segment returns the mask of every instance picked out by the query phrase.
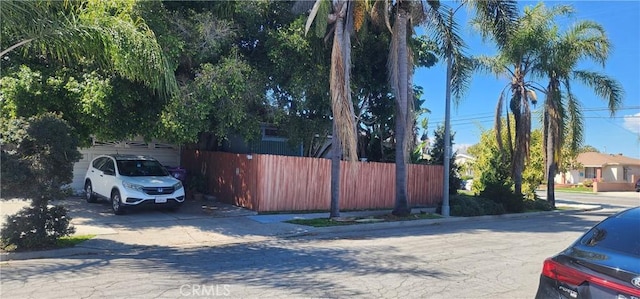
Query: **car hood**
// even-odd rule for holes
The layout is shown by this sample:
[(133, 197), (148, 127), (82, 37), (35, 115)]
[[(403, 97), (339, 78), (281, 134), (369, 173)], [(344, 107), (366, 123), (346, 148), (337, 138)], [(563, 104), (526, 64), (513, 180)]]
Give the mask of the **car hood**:
[(123, 176), (123, 181), (129, 182), (129, 183), (141, 185), (145, 187), (159, 187), (172, 186), (180, 181), (171, 176), (143, 176), (137, 177)]

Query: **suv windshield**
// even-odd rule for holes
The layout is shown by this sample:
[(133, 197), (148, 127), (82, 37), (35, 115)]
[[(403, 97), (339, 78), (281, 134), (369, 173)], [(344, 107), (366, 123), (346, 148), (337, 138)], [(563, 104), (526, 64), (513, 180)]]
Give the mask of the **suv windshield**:
[(117, 164), (120, 175), (127, 176), (168, 176), (169, 174), (167, 170), (157, 161), (151, 160), (118, 160)]

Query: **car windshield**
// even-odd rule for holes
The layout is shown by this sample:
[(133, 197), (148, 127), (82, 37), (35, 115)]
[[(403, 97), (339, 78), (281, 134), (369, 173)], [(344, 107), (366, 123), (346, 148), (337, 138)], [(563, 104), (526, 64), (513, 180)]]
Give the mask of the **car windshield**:
[(157, 161), (151, 160), (118, 160), (117, 164), (120, 175), (127, 176), (168, 176), (169, 174), (167, 170)]

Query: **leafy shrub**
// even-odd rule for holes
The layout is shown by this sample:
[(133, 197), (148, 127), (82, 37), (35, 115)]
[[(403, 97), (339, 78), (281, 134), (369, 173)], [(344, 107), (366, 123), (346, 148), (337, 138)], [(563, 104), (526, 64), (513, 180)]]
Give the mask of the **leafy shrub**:
[[(67, 216), (67, 210), (61, 206), (55, 206), (50, 208), (25, 207), (17, 213), (13, 215), (7, 216), (6, 224), (0, 231), (0, 246), (4, 249), (12, 248), (19, 250), (45, 248), (55, 245), (57, 239), (61, 237), (70, 235), (75, 232), (75, 228), (70, 225), (71, 218)], [(45, 209), (45, 211), (39, 211), (39, 209)], [(45, 227), (44, 231), (40, 228)]]
[(19, 197), (31, 200), (31, 206), (8, 218), (7, 225), (0, 230), (0, 242), (3, 248), (32, 249), (52, 246), (57, 238), (73, 233), (73, 228), (68, 226), (70, 220), (66, 215), (66, 210), (61, 207), (48, 208), (49, 200), (62, 199), (70, 193), (63, 187), (71, 182), (73, 177), (73, 163), (81, 158), (78, 148), (78, 141), (71, 126), (58, 115), (50, 112), (31, 117), (8, 119), (0, 124), (1, 147), (0, 188), (3, 198)]
[(591, 188), (589, 187), (593, 187), (593, 180), (589, 179), (585, 179), (583, 182), (583, 186)]
[(524, 208), (528, 210), (549, 211), (553, 210), (554, 209), (550, 203), (546, 200), (545, 200), (537, 198), (533, 200), (525, 200), (524, 203)]
[(485, 185), (485, 189), (478, 194), (482, 197), (490, 199), (497, 203), (502, 205), (506, 211), (516, 213), (521, 213), (524, 209), (524, 199), (522, 195), (518, 195), (513, 193), (510, 186), (506, 183), (502, 182), (486, 182)]
[[(494, 215), (504, 214), (505, 212), (504, 208), (499, 204), (491, 200), (485, 198), (462, 195), (458, 195), (450, 197), (450, 216), (456, 216), (467, 217), (471, 216)], [(437, 213), (441, 213), (441, 205), (437, 208)]]

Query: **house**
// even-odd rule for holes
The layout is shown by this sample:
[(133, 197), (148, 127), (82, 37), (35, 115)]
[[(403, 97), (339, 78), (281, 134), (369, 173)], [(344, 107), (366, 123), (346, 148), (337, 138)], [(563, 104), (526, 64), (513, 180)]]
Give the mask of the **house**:
[[(555, 176), (555, 184), (577, 184), (582, 183), (586, 180), (599, 183), (600, 186), (616, 186), (611, 184), (623, 184), (631, 186), (629, 188), (618, 185), (618, 191), (628, 190), (632, 190), (635, 182), (640, 176), (640, 159), (636, 159), (624, 156), (621, 154), (609, 154), (594, 152), (586, 152), (578, 155), (576, 159), (578, 167), (567, 172)], [(601, 191), (615, 191), (613, 190), (605, 190), (601, 188)]]
[(269, 154), (291, 156), (303, 156), (303, 147), (302, 143), (293, 146), (288, 142), (289, 140), (283, 133), (283, 132), (274, 126), (262, 123), (260, 127), (261, 132), (259, 140), (248, 142), (242, 137), (238, 135), (230, 135), (227, 140), (223, 141), (216, 150), (226, 152), (242, 154)]
[(465, 153), (456, 153), (455, 162), (460, 168), (460, 173), (458, 174), (462, 177), (466, 176), (468, 177), (472, 177), (474, 176), (473, 169), (473, 164), (476, 160), (476, 158)]

